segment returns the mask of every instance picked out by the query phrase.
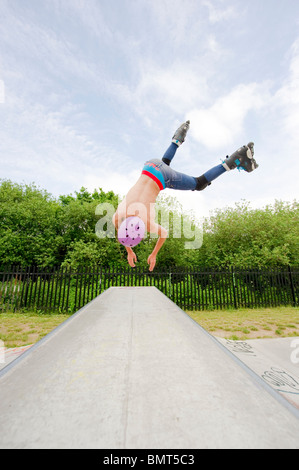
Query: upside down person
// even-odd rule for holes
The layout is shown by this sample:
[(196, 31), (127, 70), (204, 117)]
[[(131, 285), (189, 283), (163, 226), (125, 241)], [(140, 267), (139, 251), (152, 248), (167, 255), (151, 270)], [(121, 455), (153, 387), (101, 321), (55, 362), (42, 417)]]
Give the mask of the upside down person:
[(128, 263), (134, 268), (137, 257), (132, 248), (142, 241), (146, 231), (158, 236), (157, 243), (148, 258), (149, 270), (153, 272), (157, 255), (167, 238), (167, 230), (155, 222), (155, 212), (153, 208), (159, 193), (166, 188), (181, 190), (202, 191), (221, 175), (236, 168), (251, 172), (259, 167), (254, 158), (254, 143), (250, 142), (237, 150), (231, 156), (227, 156), (223, 162), (212, 168), (199, 177), (195, 177), (180, 173), (169, 166), (172, 161), (178, 148), (184, 142), (191, 121), (186, 121), (176, 131), (169, 146), (162, 159), (152, 159), (147, 161), (138, 180), (119, 205), (113, 217), (113, 223), (118, 231), (118, 241), (126, 247)]

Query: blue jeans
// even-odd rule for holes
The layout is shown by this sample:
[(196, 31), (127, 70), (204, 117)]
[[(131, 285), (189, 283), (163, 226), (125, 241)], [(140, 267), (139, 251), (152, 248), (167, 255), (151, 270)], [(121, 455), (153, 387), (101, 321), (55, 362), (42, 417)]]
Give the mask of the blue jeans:
[[(155, 174), (160, 180), (164, 190), (164, 188), (169, 188), (177, 190), (195, 190), (197, 186), (198, 179), (195, 177), (187, 175), (183, 173), (178, 172), (169, 166), (174, 157), (178, 147), (175, 143), (172, 143), (166, 151), (162, 159), (163, 160), (156, 159), (152, 159), (145, 163), (144, 170), (151, 172), (150, 168), (151, 164), (154, 166)], [(225, 168), (220, 164), (208, 170), (203, 176), (206, 180), (208, 184), (222, 174), (226, 172)], [(163, 178), (159, 177), (159, 172), (160, 172)]]

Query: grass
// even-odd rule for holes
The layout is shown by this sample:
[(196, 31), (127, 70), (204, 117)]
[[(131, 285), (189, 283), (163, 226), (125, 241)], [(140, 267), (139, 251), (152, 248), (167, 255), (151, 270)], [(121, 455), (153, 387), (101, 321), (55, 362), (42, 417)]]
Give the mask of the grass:
[(299, 336), (299, 307), (276, 307), (278, 308), (255, 309), (225, 310), (207, 311), (188, 311), (187, 313), (199, 324), (213, 335), (215, 336), (233, 340), (242, 340), (260, 338), (273, 338), (282, 337)]
[(3, 340), (5, 348), (11, 348), (24, 346), (36, 343), (39, 340), (51, 331), (70, 316), (66, 314), (47, 314), (25, 313), (2, 313), (0, 316), (0, 340)]
[[(294, 336), (299, 336), (299, 307), (277, 307), (279, 308), (257, 309), (224, 310), (208, 311), (191, 311), (187, 312), (192, 318), (208, 331), (215, 336), (235, 340), (242, 340), (258, 338), (272, 338)], [(71, 315), (64, 314), (11, 313), (2, 313), (0, 316), (0, 340), (4, 341), (4, 346), (8, 348), (20, 347), (35, 343), (51, 331)]]

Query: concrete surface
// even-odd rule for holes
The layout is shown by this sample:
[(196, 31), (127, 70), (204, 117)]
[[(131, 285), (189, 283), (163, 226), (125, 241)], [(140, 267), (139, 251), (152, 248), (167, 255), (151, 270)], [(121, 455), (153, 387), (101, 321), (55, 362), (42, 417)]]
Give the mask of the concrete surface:
[(0, 448), (91, 448), (122, 449), (188, 449), (215, 448), (299, 448), (299, 411), (286, 400), (218, 341), (211, 336), (154, 287), (111, 288), (95, 299), (0, 372)]
[(34, 345), (27, 345), (27, 346), (11, 348), (6, 348), (4, 347), (0, 348), (0, 370), (2, 369), (12, 362), (31, 347)]
[(260, 339), (241, 341), (232, 341), (218, 338), (218, 340), (236, 356), (275, 390), (299, 410), (299, 337), (293, 337), (291, 338), (265, 339)]

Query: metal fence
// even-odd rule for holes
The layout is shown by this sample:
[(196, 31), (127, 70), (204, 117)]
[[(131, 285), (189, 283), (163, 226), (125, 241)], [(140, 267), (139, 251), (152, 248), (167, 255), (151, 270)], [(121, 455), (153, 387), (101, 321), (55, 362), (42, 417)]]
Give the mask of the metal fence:
[(193, 268), (174, 268), (156, 271), (151, 273), (147, 270), (113, 267), (109, 269), (103, 269), (99, 267), (83, 268), (76, 271), (64, 268), (53, 269), (9, 267), (0, 271), (0, 312), (13, 311), (60, 312), (74, 312), (83, 306), (111, 286), (155, 286), (184, 310), (210, 310), (214, 309), (271, 307), (284, 305), (299, 306), (299, 267), (288, 267), (268, 269), (254, 268)]

